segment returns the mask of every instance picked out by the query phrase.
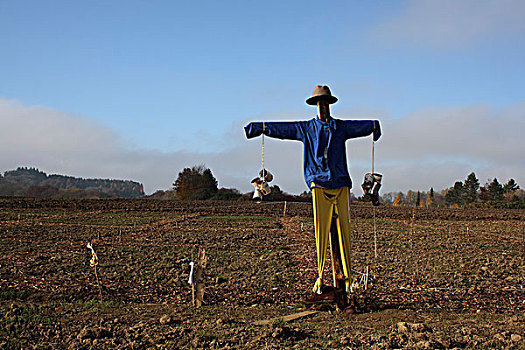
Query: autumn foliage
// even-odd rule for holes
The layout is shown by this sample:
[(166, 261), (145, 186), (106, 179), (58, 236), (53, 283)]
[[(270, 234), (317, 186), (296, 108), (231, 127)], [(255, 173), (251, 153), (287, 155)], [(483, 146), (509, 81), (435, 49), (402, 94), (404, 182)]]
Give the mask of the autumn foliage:
[(214, 196), (218, 191), (218, 183), (210, 169), (206, 168), (202, 165), (185, 168), (179, 173), (177, 179), (173, 184), (173, 188), (175, 191), (177, 199), (208, 199)]

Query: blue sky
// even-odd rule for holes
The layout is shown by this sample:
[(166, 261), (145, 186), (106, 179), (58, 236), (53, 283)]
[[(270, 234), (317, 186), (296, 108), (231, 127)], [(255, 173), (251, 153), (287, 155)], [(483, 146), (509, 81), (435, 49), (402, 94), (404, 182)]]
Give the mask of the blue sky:
[[(6, 126), (0, 134), (0, 171), (19, 166), (37, 166), (45, 171), (81, 176), (131, 178), (143, 182), (148, 192), (169, 187), (181, 168), (206, 162), (222, 185), (249, 191), (249, 181), (260, 164), (260, 140), (244, 140), (242, 125), (251, 120), (285, 120), (310, 119), (316, 111), (304, 103), (316, 84), (328, 84), (340, 101), (331, 108), (333, 116), (344, 119), (381, 119), (385, 136), (377, 143), (377, 163), (385, 174), (386, 190), (444, 188), (475, 170), (482, 183), (496, 175), (502, 183), (512, 176), (523, 185), (523, 148), (525, 41), (525, 2), (508, 0), (422, 1), (264, 1), (7, 1), (0, 1), (0, 121)], [(272, 165), (278, 185), (294, 194), (306, 189), (301, 175), (301, 147), (271, 140), (266, 163)], [(360, 140), (349, 141), (350, 167), (354, 182), (360, 181), (369, 164), (369, 142)], [(427, 134), (429, 128), (437, 129), (447, 124), (441, 135)]]

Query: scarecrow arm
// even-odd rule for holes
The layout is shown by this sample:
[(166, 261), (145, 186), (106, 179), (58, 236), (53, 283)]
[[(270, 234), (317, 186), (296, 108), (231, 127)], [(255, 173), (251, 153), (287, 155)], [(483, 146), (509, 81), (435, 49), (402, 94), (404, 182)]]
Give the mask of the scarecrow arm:
[(380, 124), (378, 120), (344, 120), (341, 124), (344, 130), (346, 135), (346, 139), (355, 138), (360, 137), (367, 136), (373, 133), (374, 134), (373, 138), (375, 142), (381, 137), (381, 131)]
[[(302, 140), (303, 131), (303, 121), (298, 121), (294, 122), (264, 122), (264, 134), (270, 137), (289, 140)], [(263, 133), (263, 122), (252, 122), (245, 126), (245, 132), (247, 138), (251, 138), (259, 136)]]

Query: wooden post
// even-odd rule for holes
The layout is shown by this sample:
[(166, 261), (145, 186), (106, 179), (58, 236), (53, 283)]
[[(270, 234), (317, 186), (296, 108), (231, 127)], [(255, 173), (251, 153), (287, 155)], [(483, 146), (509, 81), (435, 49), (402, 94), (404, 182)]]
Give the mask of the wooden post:
[(334, 214), (331, 225), (330, 234), (330, 243), (331, 259), (333, 275), (333, 279), (334, 287), (345, 289), (343, 268), (340, 247), (337, 226), (337, 216)]
[(338, 310), (344, 310), (348, 305), (348, 296), (346, 291), (346, 287), (344, 277), (344, 272), (342, 261), (339, 238), (338, 234), (337, 225), (337, 215), (334, 213), (332, 220), (330, 231), (330, 245), (334, 287), (336, 288), (336, 305)]
[(195, 297), (195, 284), (193, 283), (191, 284), (192, 298), (192, 305), (195, 306), (196, 306)]
[(365, 283), (364, 290), (366, 291), (368, 287), (368, 283), (369, 271), (369, 266), (367, 266), (366, 269), (365, 281), (363, 282), (365, 282), (364, 285)]
[(203, 304), (205, 287), (204, 282), (204, 271), (207, 263), (207, 259), (204, 248), (200, 248), (198, 254), (198, 258), (196, 266), (195, 277), (195, 286), (196, 298), (195, 303), (196, 307), (200, 307)]

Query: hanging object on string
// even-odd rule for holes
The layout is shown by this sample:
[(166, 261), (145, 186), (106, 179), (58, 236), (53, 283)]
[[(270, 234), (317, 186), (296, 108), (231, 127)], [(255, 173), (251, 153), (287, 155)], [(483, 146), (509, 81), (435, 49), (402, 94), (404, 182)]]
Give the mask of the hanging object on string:
[[(363, 183), (361, 186), (363, 190), (364, 194), (363, 198), (367, 201), (371, 201), (374, 206), (379, 206), (380, 202), (379, 201), (379, 189), (381, 188), (381, 184), (383, 175), (374, 172), (375, 152), (375, 142), (372, 136), (372, 168), (371, 173), (366, 173), (364, 179)], [(375, 128), (375, 121), (374, 126)]]
[(363, 182), (362, 186), (364, 193), (364, 199), (367, 201), (371, 201), (374, 206), (379, 206), (379, 190), (381, 186), (382, 175), (377, 173), (367, 173), (364, 178), (364, 182)]
[(265, 124), (263, 121), (262, 144), (261, 169), (259, 173), (258, 177), (254, 178), (251, 182), (255, 189), (254, 190), (253, 200), (261, 203), (263, 196), (268, 195), (271, 191), (270, 186), (267, 184), (273, 180), (273, 175), (269, 171), (265, 169), (264, 164), (264, 140)]

